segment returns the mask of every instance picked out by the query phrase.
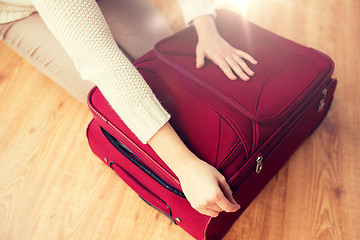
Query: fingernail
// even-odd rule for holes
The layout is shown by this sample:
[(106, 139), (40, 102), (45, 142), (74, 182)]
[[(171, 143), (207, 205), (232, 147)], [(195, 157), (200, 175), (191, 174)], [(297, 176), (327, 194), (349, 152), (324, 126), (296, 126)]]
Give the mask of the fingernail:
[(196, 64), (196, 68), (202, 68), (203, 67), (203, 63), (200, 62)]
[(238, 204), (236, 204), (236, 207), (234, 207), (233, 211), (236, 211), (240, 209), (240, 205)]

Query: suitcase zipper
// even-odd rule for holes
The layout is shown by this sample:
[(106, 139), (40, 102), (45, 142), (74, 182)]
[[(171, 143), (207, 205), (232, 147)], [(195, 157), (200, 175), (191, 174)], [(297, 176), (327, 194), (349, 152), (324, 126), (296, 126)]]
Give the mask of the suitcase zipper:
[(318, 108), (318, 112), (321, 112), (323, 110), (325, 103), (327, 93), (327, 89), (325, 89), (327, 88), (323, 89), (322, 94), (322, 99), (320, 101)]
[[(215, 89), (210, 85), (202, 81), (198, 80), (198, 78), (190, 73), (184, 69), (178, 64), (173, 62), (166, 57), (162, 52), (156, 51), (156, 56), (170, 67), (173, 68), (181, 73), (185, 76), (192, 79), (201, 86), (219, 98), (237, 109), (241, 109), (240, 112), (254, 121), (259, 121), (265, 123), (271, 123), (280, 119), (284, 119), (288, 116), (290, 111), (284, 110), (280, 113), (270, 118), (262, 118), (253, 114), (248, 111), (241, 105), (235, 103), (224, 96)], [(316, 92), (321, 84), (321, 82), (319, 82), (315, 85), (305, 93), (303, 98), (307, 99), (308, 98), (312, 99), (312, 93)], [(298, 100), (294, 100), (291, 107), (293, 109), (298, 109), (299, 103), (295, 102)], [(323, 79), (329, 79), (333, 71), (331, 71), (325, 76), (323, 76)], [(313, 80), (318, 79), (321, 74), (320, 72)]]
[[(263, 164), (264, 158), (262, 154), (262, 153), (259, 154), (261, 155), (256, 158), (256, 164), (255, 171), (256, 173), (260, 173), (263, 168)], [(325, 105), (325, 103), (327, 91), (327, 87), (322, 90), (322, 97), (319, 104), (317, 109), (319, 113), (324, 107)], [(309, 110), (314, 107), (314, 104), (308, 104), (306, 103), (310, 103), (316, 99), (312, 98), (309, 101), (304, 103), (307, 107), (304, 112), (305, 115)], [(282, 135), (280, 135), (276, 138), (281, 140), (283, 138)], [(295, 123), (292, 124), (292, 125), (287, 128), (290, 129), (291, 129), (294, 124), (295, 126)], [(269, 149), (269, 145), (265, 147), (267, 148), (265, 149)], [(264, 150), (263, 153), (266, 153), (267, 151), (268, 150)], [(303, 106), (299, 106), (300, 109)], [(301, 114), (300, 119), (303, 115), (302, 116)], [(317, 94), (312, 94), (315, 95)]]
[[(245, 164), (244, 169), (245, 175), (243, 175), (243, 180), (241, 180), (241, 182), (249, 176), (253, 171), (254, 170), (250, 170), (255, 166), (255, 172), (259, 174), (262, 171), (263, 167), (263, 163), (265, 158), (263, 154), (267, 151), (265, 150), (263, 151), (265, 152), (258, 154), (258, 156), (255, 160), (256, 163), (254, 164), (252, 161), (249, 161), (248, 164)], [(114, 127), (109, 121), (90, 104), (90, 97), (88, 97), (87, 102), (88, 100), (88, 105), (93, 113), (101, 119), (107, 124), (109, 124)], [(327, 92), (327, 87), (322, 90), (322, 97), (319, 104), (317, 108), (319, 112), (323, 110), (325, 103)], [(311, 102), (315, 100), (313, 96), (310, 96), (308, 101), (307, 101), (302, 104), (308, 106), (308, 108), (306, 108), (306, 111), (311, 108)], [(163, 172), (167, 175), (168, 180), (169, 179), (175, 180), (174, 179), (174, 178), (171, 174), (166, 171)], [(234, 174), (229, 180), (229, 182), (232, 182), (236, 174)], [(316, 95), (316, 93), (311, 94), (311, 92), (307, 94), (310, 95)], [(314, 88), (319, 88), (320, 84), (320, 83)], [(179, 184), (180, 186), (180, 184), (176, 178), (175, 182)], [(266, 146), (265, 149), (269, 148), (269, 146)], [(281, 135), (276, 138), (281, 138)], [(301, 105), (298, 107), (301, 108)], [(184, 74), (184, 71), (180, 71), (183, 72)]]
[[(104, 135), (113, 146), (123, 155), (142, 171), (166, 189), (183, 198), (186, 198), (183, 192), (180, 191), (172, 186), (160, 177), (149, 168), (144, 165), (139, 158), (135, 155), (125, 146), (121, 143), (113, 136), (100, 126), (102, 132)], [(111, 161), (109, 165), (113, 170), (112, 164), (118, 164), (115, 162)]]
[[(248, 161), (245, 165), (243, 171), (239, 171), (237, 172), (242, 172), (245, 174), (237, 176), (236, 172), (229, 180), (229, 183), (233, 184), (235, 180), (240, 183), (244, 182), (254, 171), (255, 167), (255, 171), (258, 175), (263, 169), (263, 165), (265, 160), (269, 153), (269, 149), (271, 149), (271, 145), (278, 144), (281, 139), (283, 139), (283, 133), (276, 138), (276, 144), (274, 143), (275, 141), (271, 144), (269, 144), (263, 148), (263, 151), (258, 153), (256, 156), (255, 161), (253, 160)], [(319, 104), (317, 109), (321, 108), (320, 111), (324, 108), (325, 104), (326, 97), (328, 90), (326, 89), (330, 86), (328, 85), (332, 82), (328, 83), (327, 83), (326, 87), (322, 90), (322, 97)], [(300, 108), (305, 105), (306, 106), (307, 106), (304, 111), (304, 114), (301, 115), (300, 118), (309, 111), (313, 108), (316, 103), (311, 104), (309, 104), (309, 100), (302, 105), (303, 106), (299, 106)], [(290, 124), (287, 129), (291, 129), (295, 124), (294, 122), (291, 126)], [(315, 98), (311, 98), (310, 102), (316, 100)], [(240, 186), (234, 186), (234, 190), (236, 191), (236, 189)]]
[[(263, 168), (263, 163), (265, 159), (264, 155), (268, 154), (267, 153), (267, 149), (271, 147), (270, 146), (269, 144), (262, 149), (265, 149), (262, 153), (258, 154), (258, 158), (257, 156), (256, 161), (255, 167), (256, 173), (260, 173)], [(317, 94), (315, 90), (314, 92), (309, 99), (309, 100), (305, 102), (297, 108), (303, 108), (301, 107), (306, 106), (305, 110), (303, 111), (305, 112), (309, 111), (313, 106), (314, 108), (314, 102), (312, 105), (311, 103), (316, 100), (316, 95), (318, 95), (318, 92)], [(317, 108), (318, 112), (322, 111), (325, 105), (325, 102), (328, 90), (327, 89), (329, 86), (331, 82), (328, 82), (325, 88), (324, 87), (321, 93), (322, 93), (322, 97), (319, 104)], [(252, 166), (247, 167), (245, 176), (247, 176), (251, 174), (252, 170), (249, 169), (252, 169), (254, 164), (248, 163)], [(277, 139), (282, 139), (282, 135), (278, 135)], [(292, 124), (292, 125), (287, 128), (290, 129), (295, 124)]]
[[(106, 124), (111, 125), (109, 126), (117, 131), (115, 132), (117, 132), (121, 133), (122, 132), (118, 129), (93, 106), (90, 100), (92, 95), (97, 88), (98, 87), (94, 87), (89, 94), (87, 99), (87, 103), (92, 113), (98, 117)], [(165, 178), (168, 182), (172, 183), (177, 186), (178, 186), (179, 189), (181, 189), (179, 180), (167, 171), (159, 164), (155, 161), (151, 161), (150, 165), (151, 164), (152, 164), (156, 166), (161, 169), (162, 169), (161, 174), (162, 172), (161, 177)], [(141, 154), (137, 154), (135, 155), (141, 156)], [(125, 138), (127, 138), (126, 135)], [(143, 151), (142, 151), (143, 153), (145, 152)], [(151, 159), (153, 158), (148, 158)]]
[(256, 160), (256, 173), (260, 173), (263, 167), (263, 163), (262, 163), (264, 158), (262, 157), (264, 156), (259, 156)]

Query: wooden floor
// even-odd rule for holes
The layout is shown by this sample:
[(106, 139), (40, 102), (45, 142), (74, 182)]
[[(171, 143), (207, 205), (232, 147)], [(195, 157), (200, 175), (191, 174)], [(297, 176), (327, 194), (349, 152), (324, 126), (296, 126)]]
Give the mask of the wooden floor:
[[(111, 171), (94, 156), (87, 145), (85, 131), (91, 116), (86, 106), (80, 104), (2, 43), (0, 45), (0, 239), (13, 240), (44, 239), (70, 239), (93, 240), (114, 239), (181, 240), (193, 238), (162, 215), (148, 206)], [(225, 240), (246, 239), (259, 239), (290, 240), (294, 239), (353, 240), (360, 239), (360, 175), (360, 0), (250, 0), (246, 6), (240, 9), (240, 4), (222, 2), (220, 5), (233, 9), (259, 25), (302, 44), (315, 48), (329, 55), (335, 62), (336, 69), (334, 75), (339, 81), (333, 105), (327, 117), (318, 129), (300, 148), (258, 196), (227, 234)], [(154, 1), (176, 30), (182, 26), (182, 21), (168, 11), (175, 7), (165, 0)]]

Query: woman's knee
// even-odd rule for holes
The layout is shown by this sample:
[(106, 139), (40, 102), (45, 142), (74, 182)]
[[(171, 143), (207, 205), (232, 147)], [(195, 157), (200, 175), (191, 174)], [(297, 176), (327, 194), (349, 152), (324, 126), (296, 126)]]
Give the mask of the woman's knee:
[(79, 73), (76, 69), (70, 57), (50, 31), (37, 13), (36, 13), (28, 17), (11, 23), (0, 25), (0, 30), (1, 38), (7, 45), (42, 72), (76, 98), (82, 102), (86, 102), (86, 95), (87, 93), (93, 85), (93, 84), (82, 79)]

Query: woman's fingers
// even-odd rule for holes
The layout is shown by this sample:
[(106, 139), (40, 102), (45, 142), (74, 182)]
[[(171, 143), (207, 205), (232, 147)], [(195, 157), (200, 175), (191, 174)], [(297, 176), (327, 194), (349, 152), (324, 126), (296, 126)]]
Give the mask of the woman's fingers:
[(205, 60), (206, 54), (205, 56), (205, 51), (202, 50), (198, 48), (196, 50), (196, 68), (202, 68), (205, 64)]
[(211, 209), (210, 209), (206, 208), (208, 209), (203, 209), (197, 210), (202, 214), (207, 215), (213, 217), (217, 217), (219, 215), (220, 211), (215, 211)]
[[(251, 71), (244, 62), (244, 64), (240, 63), (242, 64), (238, 63), (243, 60), (241, 59), (236, 59), (234, 55), (234, 57), (230, 56), (225, 59), (227, 63), (230, 67), (232, 71), (236, 73), (236, 75), (242, 79), (242, 80), (246, 81), (250, 80), (249, 76), (249, 70)], [(244, 69), (245, 71), (247, 74), (244, 73)]]
[(223, 211), (228, 212), (232, 212), (236, 211), (241, 207), (237, 204), (236, 204), (235, 200), (232, 199), (233, 202), (231, 202), (223, 195), (223, 196), (218, 198), (210, 203), (204, 205), (196, 208), (200, 213), (208, 215), (212, 217), (216, 217), (220, 214), (219, 213)]
[(237, 76), (246, 81), (250, 80), (250, 77), (255, 74), (250, 68), (247, 64), (246, 61), (252, 64), (257, 64), (257, 62), (251, 55), (232, 46), (215, 31), (215, 36), (210, 35), (206, 37), (199, 37), (199, 41), (196, 47), (196, 67), (199, 68), (203, 67), (205, 64), (205, 58), (209, 59), (219, 66), (229, 79), (236, 80)]
[(235, 49), (235, 53), (242, 58), (246, 59), (247, 60), (251, 63), (253, 64), (257, 64), (258, 62), (250, 55), (249, 54), (238, 49)]
[(226, 60), (222, 58), (218, 58), (218, 60), (214, 60), (214, 61), (220, 68), (225, 74), (228, 78), (232, 80), (236, 80), (237, 78), (233, 72), (231, 68)]
[(241, 57), (235, 54), (233, 54), (233, 58), (236, 62), (241, 68), (241, 69), (245, 71), (245, 73), (249, 76), (253, 76), (254, 74), (254, 73)]
[[(244, 52), (234, 48), (232, 50), (226, 53), (214, 54), (213, 56), (209, 56), (203, 55), (199, 53), (197, 59), (199, 58), (203, 59), (207, 57), (213, 61), (217, 65), (218, 65), (228, 78), (235, 81), (238, 77), (244, 81), (250, 80), (250, 77), (255, 74), (250, 68), (244, 60), (248, 60), (251, 64), (257, 64), (256, 60), (248, 54)], [(202, 62), (201, 67), (204, 66), (204, 62)], [(198, 59), (197, 62), (197, 68), (199, 68), (198, 65)]]
[(240, 207), (241, 206), (237, 203), (233, 197), (231, 189), (226, 180), (224, 176), (220, 175), (217, 178), (218, 183), (218, 187), (216, 191), (213, 193), (211, 198), (206, 201), (203, 205), (197, 207), (201, 210), (211, 210), (219, 213), (223, 211), (228, 212), (233, 212), (237, 211)]
[(219, 186), (221, 191), (218, 193), (221, 195), (218, 195), (218, 200), (216, 203), (220, 208), (227, 212), (232, 212), (237, 211), (240, 207), (240, 205), (236, 203), (235, 199), (233, 197), (231, 189), (226, 180), (223, 176), (219, 178)]
[(244, 52), (237, 49), (233, 49), (234, 52), (225, 58), (225, 59), (227, 63), (230, 67), (232, 71), (236, 73), (236, 75), (240, 77), (242, 80), (247, 81), (251, 79), (249, 78), (255, 74), (246, 63), (243, 59), (245, 59), (249, 61), (249, 62), (253, 64), (257, 64), (257, 61), (252, 57), (248, 54)]
[(219, 205), (215, 203), (210, 203), (212, 204), (208, 204), (202, 208), (204, 209), (208, 209), (212, 210), (216, 212), (220, 212), (225, 210), (220, 207), (219, 206)]
[(229, 200), (233, 205), (233, 206), (236, 210), (240, 208), (240, 206), (235, 200), (233, 197), (233, 193), (230, 187), (225, 178), (221, 178), (223, 179), (219, 179), (219, 184), (220, 188), (227, 200)]

